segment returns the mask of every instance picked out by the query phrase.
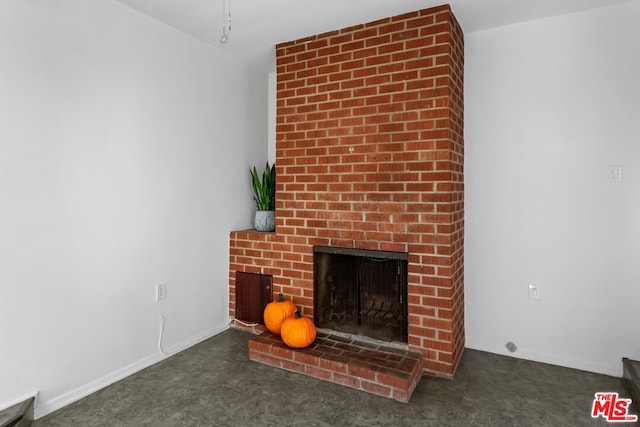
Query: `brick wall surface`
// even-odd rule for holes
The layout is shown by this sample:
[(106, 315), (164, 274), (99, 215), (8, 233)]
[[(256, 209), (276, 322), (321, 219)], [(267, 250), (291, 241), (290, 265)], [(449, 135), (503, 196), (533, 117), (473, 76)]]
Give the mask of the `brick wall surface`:
[(313, 316), (313, 246), (318, 245), (405, 252), (409, 253), (408, 313), (408, 345), (424, 354), (426, 372), (444, 376), (453, 376), (464, 347), (463, 244), (464, 225), (463, 182), (463, 71), (464, 51), (462, 30), (448, 6), (440, 6), (281, 44), (276, 47), (277, 68), (276, 161), (277, 180), (276, 233), (260, 233), (252, 230), (232, 232), (230, 244), (230, 316), (235, 314), (235, 271), (269, 274), (274, 277), (274, 291), (288, 295), (305, 315)]

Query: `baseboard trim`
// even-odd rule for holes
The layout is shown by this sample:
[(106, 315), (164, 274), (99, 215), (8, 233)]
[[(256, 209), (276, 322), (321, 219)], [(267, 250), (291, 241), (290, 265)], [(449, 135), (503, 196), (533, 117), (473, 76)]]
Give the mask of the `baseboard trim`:
[(165, 354), (158, 353), (147, 357), (124, 367), (63, 394), (44, 401), (36, 401), (34, 419), (39, 419), (99, 390), (153, 365), (173, 355), (189, 348), (230, 328), (228, 321), (211, 329), (187, 339), (173, 346), (166, 350)]
[(527, 360), (580, 370), (621, 378), (622, 376), (622, 364), (616, 365), (609, 365), (590, 361), (559, 356), (554, 354), (544, 353), (534, 351), (525, 348), (519, 347), (515, 353), (510, 353), (504, 346), (504, 344), (499, 344), (482, 341), (471, 340), (467, 338), (465, 345), (466, 348)]

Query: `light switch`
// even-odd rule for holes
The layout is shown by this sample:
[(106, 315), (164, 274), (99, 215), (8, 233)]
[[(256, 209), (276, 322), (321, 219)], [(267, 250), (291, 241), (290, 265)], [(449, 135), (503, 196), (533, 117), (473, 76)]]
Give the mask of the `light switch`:
[(610, 182), (615, 183), (622, 183), (623, 181), (623, 165), (619, 164), (617, 165), (609, 165), (609, 178)]

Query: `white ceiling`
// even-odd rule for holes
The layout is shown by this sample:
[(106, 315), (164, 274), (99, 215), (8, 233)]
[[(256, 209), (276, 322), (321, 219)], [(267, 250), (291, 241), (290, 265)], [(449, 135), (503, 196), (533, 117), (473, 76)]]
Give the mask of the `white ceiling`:
[[(220, 47), (218, 40), (222, 32), (222, 0), (116, 0), (140, 12), (242, 59), (257, 68), (268, 72), (275, 70), (274, 48), (275, 44), (371, 21), (442, 4), (442, 1), (432, 0), (231, 0), (232, 29), (228, 43)], [(450, 4), (465, 33), (473, 32), (504, 25), (622, 3), (630, 0), (450, 0)]]

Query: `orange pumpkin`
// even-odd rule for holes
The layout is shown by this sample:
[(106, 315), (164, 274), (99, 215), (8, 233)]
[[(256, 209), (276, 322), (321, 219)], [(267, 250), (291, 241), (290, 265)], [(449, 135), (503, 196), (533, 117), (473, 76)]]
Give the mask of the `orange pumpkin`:
[(305, 348), (312, 344), (316, 337), (316, 328), (311, 318), (301, 316), (300, 312), (296, 309), (295, 316), (284, 321), (281, 328), (281, 338), (286, 345), (293, 348)]
[(270, 303), (266, 305), (263, 315), (265, 325), (269, 331), (276, 334), (280, 334), (282, 324), (286, 319), (294, 316), (297, 309), (295, 305), (289, 300), (285, 300), (283, 295), (281, 292), (278, 296), (278, 300)]

